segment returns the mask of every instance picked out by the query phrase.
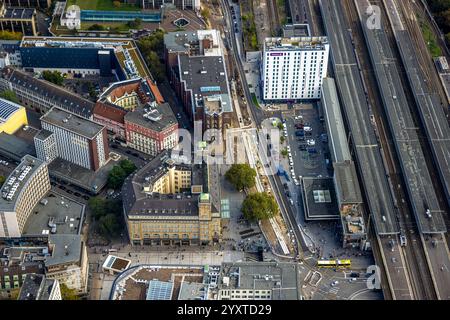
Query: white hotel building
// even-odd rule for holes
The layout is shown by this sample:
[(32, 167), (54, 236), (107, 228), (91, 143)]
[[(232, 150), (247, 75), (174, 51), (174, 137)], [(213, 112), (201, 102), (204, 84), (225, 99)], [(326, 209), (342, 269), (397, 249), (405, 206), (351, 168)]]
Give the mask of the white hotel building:
[(323, 79), (327, 76), (327, 71), (330, 47), (327, 37), (293, 37), (291, 38), (266, 38), (264, 46), (262, 70), (261, 73), (262, 76), (263, 100), (305, 100), (320, 99)]

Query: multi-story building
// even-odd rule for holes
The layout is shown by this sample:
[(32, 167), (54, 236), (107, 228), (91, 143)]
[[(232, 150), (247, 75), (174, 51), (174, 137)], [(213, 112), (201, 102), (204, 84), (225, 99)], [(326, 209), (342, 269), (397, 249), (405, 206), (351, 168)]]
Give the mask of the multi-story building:
[(78, 290), (81, 293), (85, 293), (87, 289), (89, 264), (88, 263), (87, 249), (81, 235), (73, 235), (64, 234), (60, 235), (51, 235), (49, 238), (49, 245), (51, 255), (47, 256), (45, 261), (46, 273), (47, 278), (57, 280), (62, 284), (64, 284), (69, 288)]
[(223, 129), (230, 124), (233, 108), (230, 96), (227, 72), (223, 56), (223, 50), (220, 43), (220, 33), (216, 30), (200, 30), (185, 32), (172, 32), (164, 35), (165, 57), (169, 75), (175, 89), (192, 121), (203, 121), (203, 130), (212, 129)]
[(0, 5), (0, 30), (5, 31), (18, 32), (24, 35), (37, 36), (38, 32), (37, 28), (36, 13), (36, 9), (32, 8), (28, 8), (6, 7), (4, 3)]
[(50, 131), (43, 129), (34, 137), (34, 141), (36, 152), (37, 158), (46, 162), (49, 163), (58, 157), (58, 150), (55, 135)]
[(16, 132), (21, 127), (28, 124), (28, 122), (25, 108), (17, 104), (7, 100), (0, 98), (0, 133), (4, 132), (8, 134), (12, 134)]
[(171, 5), (179, 9), (183, 10), (187, 9), (196, 10), (200, 10), (200, 0), (126, 0), (127, 3), (133, 3), (138, 4), (141, 8), (146, 9), (159, 9), (163, 7), (161, 6), (166, 6)]
[(17, 237), (21, 236), (25, 224), (34, 207), (50, 189), (50, 182), (49, 175), (46, 163), (34, 157), (27, 155), (22, 160), (15, 170), (10, 174), (0, 190), (1, 195), (0, 202), (0, 237)]
[(93, 120), (107, 127), (107, 129), (118, 137), (125, 139), (125, 116), (128, 112), (136, 109), (137, 107), (144, 106), (151, 102), (156, 102), (162, 104), (164, 100), (156, 85), (151, 79), (145, 78), (138, 78), (134, 79), (117, 82), (110, 85), (102, 94), (94, 107)]
[(0, 40), (0, 52), (2, 52), (5, 56), (3, 63), (2, 68), (9, 65), (21, 67), (21, 55), (19, 50), (20, 44), (20, 40)]
[(214, 206), (208, 186), (208, 169), (206, 165), (181, 165), (176, 163), (170, 157), (170, 151), (164, 151), (132, 176), (127, 178), (122, 188), (124, 212), (130, 241), (134, 245), (161, 244), (209, 244), (221, 241), (221, 222), (220, 209)]
[(22, 66), (26, 71), (41, 72), (45, 70), (58, 70), (60, 72), (83, 77), (87, 75), (116, 76), (119, 81), (136, 78), (151, 78), (151, 75), (140, 52), (133, 39), (121, 38), (51, 37), (34, 37), (28, 36), (23, 38), (19, 49), (22, 57)]
[(272, 101), (303, 100), (320, 99), (322, 90), (322, 85), (323, 79), (327, 74), (329, 51), (330, 48), (327, 37), (295, 37), (291, 38), (266, 38), (264, 43), (263, 60), (261, 73), (262, 77), (262, 90), (264, 100)]
[[(0, 290), (5, 289), (18, 288), (26, 284), (27, 274), (44, 275), (46, 281), (54, 281), (76, 290), (80, 293), (84, 293), (87, 291), (88, 271), (88, 259), (86, 247), (81, 235), (57, 234), (45, 236), (28, 236), (17, 238), (0, 239), (0, 262), (2, 266), (0, 269)], [(55, 292), (51, 296), (56, 299), (59, 295)]]
[(21, 287), (19, 295), (18, 300), (62, 300), (61, 292), (59, 282), (58, 280), (48, 279), (44, 275), (40, 274), (27, 274), (23, 283)]
[[(42, 128), (54, 134), (58, 152), (58, 156), (67, 161), (71, 162), (87, 169), (96, 171), (103, 166), (109, 161), (109, 149), (106, 128), (99, 124), (64, 110), (55, 107), (40, 118), (41, 122)], [(44, 159), (51, 158), (51, 155), (43, 155)]]
[(0, 84), (0, 91), (9, 90), (14, 91), (21, 104), (26, 107), (34, 110), (40, 113), (45, 113), (55, 106), (82, 116), (89, 119), (92, 118), (92, 112), (94, 107), (94, 103), (75, 94), (61, 87), (46, 81), (38, 79), (27, 73), (10, 67), (6, 67), (1, 71)]
[(217, 300), (301, 300), (301, 295), (300, 285), (304, 279), (299, 279), (299, 272), (297, 263), (275, 262), (240, 262), (236, 263), (223, 263), (221, 267), (217, 289), (218, 291)]
[(125, 139), (125, 122), (124, 118), (127, 113), (128, 112), (124, 109), (116, 106), (108, 102), (104, 102), (98, 101), (95, 105), (93, 112), (93, 120), (98, 123), (106, 127), (108, 131), (120, 138)]
[(134, 111), (128, 113), (124, 116), (126, 140), (128, 146), (144, 153), (154, 156), (158, 154), (163, 150), (168, 149), (172, 149), (178, 142), (178, 122), (168, 103), (159, 104), (153, 103), (145, 106), (136, 108)]
[(3, 0), (3, 1), (7, 6), (16, 7), (39, 8), (44, 9), (52, 7), (51, 6), (52, 0)]

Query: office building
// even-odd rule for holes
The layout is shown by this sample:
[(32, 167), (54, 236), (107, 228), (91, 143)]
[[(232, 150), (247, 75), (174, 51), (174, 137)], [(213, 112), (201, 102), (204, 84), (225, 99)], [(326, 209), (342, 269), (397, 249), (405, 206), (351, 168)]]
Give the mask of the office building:
[(36, 9), (32, 8), (28, 8), (6, 7), (4, 3), (0, 5), (0, 30), (20, 33), (23, 35), (37, 36), (38, 32), (37, 28), (36, 13)]
[(0, 53), (2, 53), (4, 57), (3, 59), (1, 68), (3, 68), (8, 65), (20, 67), (21, 65), (21, 57), (19, 49), (20, 45), (20, 40), (0, 40)]
[(127, 178), (122, 188), (122, 193), (125, 217), (130, 240), (133, 245), (160, 245), (179, 244), (183, 245), (198, 244), (210, 244), (221, 241), (221, 223), (220, 208), (216, 208), (213, 203), (212, 196), (209, 192), (208, 177), (208, 169), (206, 165), (185, 165), (177, 164), (170, 156), (170, 152), (165, 150), (132, 176)]
[[(66, 285), (70, 289), (74, 289), (79, 293), (86, 293), (89, 267), (86, 247), (81, 235), (75, 235), (59, 234), (57, 235), (29, 236), (16, 238), (0, 239), (0, 262), (3, 268), (0, 268), (0, 288), (5, 289), (20, 288), (27, 283), (27, 274), (39, 275), (40, 277), (45, 276), (45, 284), (53, 282)], [(58, 292), (50, 292), (48, 296), (56, 299), (58, 296)], [(25, 296), (27, 288), (23, 288)], [(43, 297), (47, 297), (47, 294), (43, 293)]]
[(121, 81), (136, 78), (151, 78), (151, 75), (142, 56), (133, 39), (123, 38), (55, 37), (34, 37), (28, 36), (23, 38), (19, 49), (22, 57), (22, 66), (26, 71), (39, 72), (46, 70), (55, 70), (76, 76), (96, 75), (109, 77), (114, 75)]
[(5, 99), (0, 98), (0, 133), (5, 132), (3, 133), (11, 134), (15, 133), (19, 129), (24, 126), (28, 124), (28, 122), (25, 108), (17, 104)]
[(27, 274), (23, 283), (21, 287), (19, 295), (18, 300), (62, 300), (61, 292), (58, 280), (46, 279), (45, 275), (37, 274)]
[(165, 103), (159, 105), (154, 102), (143, 107), (138, 107), (133, 111), (128, 113), (124, 116), (126, 140), (128, 146), (144, 153), (155, 156), (162, 151), (174, 148), (178, 141), (178, 122), (169, 105)]
[(161, 104), (165, 102), (155, 83), (151, 79), (137, 78), (135, 79), (127, 80), (113, 83), (102, 93), (94, 108), (93, 120), (105, 126), (109, 132), (113, 134), (120, 139), (125, 140), (125, 116), (129, 111), (133, 111), (138, 107), (145, 106), (153, 101)]
[(183, 10), (188, 9), (200, 11), (200, 0), (126, 0), (127, 3), (134, 3), (138, 5), (144, 9), (159, 9), (163, 6), (173, 6), (179, 9)]
[(0, 237), (20, 237), (24, 228), (26, 222), (34, 207), (50, 189), (50, 182), (49, 175), (46, 163), (38, 159), (28, 155), (23, 158), (21, 162), (13, 172), (8, 177), (0, 190), (1, 195), (0, 202)]
[(34, 137), (34, 141), (36, 152), (37, 158), (46, 162), (49, 163), (58, 157), (58, 150), (55, 135), (50, 131), (43, 129)]
[(96, 171), (103, 166), (109, 161), (109, 149), (106, 128), (94, 122), (58, 108), (53, 108), (40, 118), (41, 122), (42, 128), (54, 134), (56, 142), (58, 156), (65, 160), (90, 170)]
[(227, 72), (223, 56), (223, 50), (220, 43), (220, 33), (216, 30), (199, 30), (184, 32), (172, 32), (164, 35), (165, 57), (169, 75), (175, 90), (183, 104), (187, 113), (192, 121), (203, 121), (203, 130), (212, 129), (224, 129), (231, 125), (231, 119), (233, 108), (230, 96)]
[(52, 0), (3, 0), (6, 6), (16, 7), (37, 8), (46, 9), (51, 7)]
[(292, 38), (266, 38), (264, 43), (263, 60), (261, 73), (262, 77), (262, 87), (264, 100), (272, 101), (305, 100), (320, 99), (322, 90), (322, 82), (327, 73), (329, 50), (330, 48), (327, 37), (294, 37)]
[(218, 284), (218, 300), (301, 300), (300, 284), (304, 280), (299, 278), (299, 272), (297, 263), (275, 262), (239, 262), (235, 263), (222, 263)]
[(9, 90), (14, 91), (21, 104), (27, 108), (32, 109), (41, 114), (45, 113), (55, 106), (65, 110), (69, 111), (86, 118), (91, 119), (94, 106), (94, 103), (75, 94), (61, 87), (46, 81), (38, 79), (27, 73), (10, 67), (6, 67), (1, 71), (0, 84), (0, 91)]

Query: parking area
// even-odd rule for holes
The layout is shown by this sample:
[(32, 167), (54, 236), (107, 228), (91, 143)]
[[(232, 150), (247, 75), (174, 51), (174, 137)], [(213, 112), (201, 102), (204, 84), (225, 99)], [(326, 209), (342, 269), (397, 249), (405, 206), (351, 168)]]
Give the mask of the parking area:
[[(331, 167), (331, 163), (328, 145), (328, 139), (323, 121), (321, 121), (316, 105), (305, 105), (305, 107), (295, 111), (294, 115), (283, 113), (283, 118), (284, 126), (283, 133), (287, 141), (288, 158), (284, 167), (289, 169), (290, 173), (293, 169), (296, 174), (296, 178), (300, 181), (299, 177), (327, 177), (332, 175)], [(289, 158), (289, 152), (293, 155)]]

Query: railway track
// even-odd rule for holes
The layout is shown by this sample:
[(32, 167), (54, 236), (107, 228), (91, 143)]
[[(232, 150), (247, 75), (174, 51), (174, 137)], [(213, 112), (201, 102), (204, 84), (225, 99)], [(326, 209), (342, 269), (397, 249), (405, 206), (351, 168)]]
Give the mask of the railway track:
[(268, 14), (270, 22), (272, 36), (278, 36), (281, 28), (281, 26), (278, 13), (276, 0), (267, 0), (268, 8)]
[[(405, 264), (413, 293), (414, 299), (435, 299), (436, 296), (433, 290), (433, 283), (429, 270), (427, 266), (425, 253), (420, 240), (417, 236), (418, 232), (411, 210), (404, 199), (407, 199), (407, 195), (404, 190), (407, 190), (406, 186), (400, 173), (401, 171), (400, 162), (393, 143), (393, 138), (385, 123), (388, 123), (386, 113), (381, 107), (381, 94), (374, 78), (372, 66), (367, 60), (363, 58), (369, 56), (362, 31), (359, 17), (354, 4), (353, 0), (343, 0), (354, 34), (355, 43), (362, 65), (364, 78), (368, 84), (369, 98), (377, 126), (378, 137), (384, 153), (385, 163), (389, 176), (389, 180), (396, 205), (397, 217), (400, 225), (401, 231), (407, 238), (410, 245), (403, 249), (397, 248), (401, 251), (403, 259), (408, 263)], [(405, 228), (407, 224), (410, 228)], [(393, 241), (397, 240), (393, 237)]]

